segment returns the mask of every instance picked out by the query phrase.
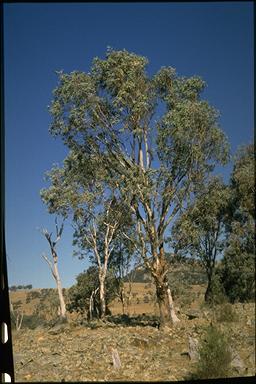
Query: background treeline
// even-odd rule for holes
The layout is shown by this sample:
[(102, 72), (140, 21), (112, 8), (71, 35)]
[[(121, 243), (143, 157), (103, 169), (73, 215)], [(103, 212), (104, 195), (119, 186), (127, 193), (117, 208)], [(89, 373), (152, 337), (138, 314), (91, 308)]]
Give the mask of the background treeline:
[(13, 285), (9, 287), (9, 290), (12, 291), (27, 289), (32, 289), (32, 287), (33, 289), (32, 284), (28, 284), (30, 285)]

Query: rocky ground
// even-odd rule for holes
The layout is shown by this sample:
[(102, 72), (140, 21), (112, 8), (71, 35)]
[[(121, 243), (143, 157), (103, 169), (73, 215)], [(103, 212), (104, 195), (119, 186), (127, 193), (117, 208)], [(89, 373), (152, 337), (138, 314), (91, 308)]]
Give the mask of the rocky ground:
[[(195, 346), (202, 337), (206, 326), (210, 324), (214, 315), (208, 310), (198, 310), (182, 311), (179, 315), (181, 321), (174, 327), (160, 330), (152, 323), (140, 316), (136, 321), (116, 324), (112, 321), (101, 323), (94, 323), (89, 327), (71, 323), (64, 325), (57, 325), (51, 328), (22, 329), (13, 332), (13, 344), (15, 364), (15, 378), (17, 382), (46, 381), (172, 381), (187, 379), (194, 369), (197, 359)], [(234, 304), (234, 308), (238, 320), (231, 322), (218, 322), (219, 327), (231, 337), (231, 347), (233, 356), (231, 376), (255, 376), (255, 319), (254, 304)]]

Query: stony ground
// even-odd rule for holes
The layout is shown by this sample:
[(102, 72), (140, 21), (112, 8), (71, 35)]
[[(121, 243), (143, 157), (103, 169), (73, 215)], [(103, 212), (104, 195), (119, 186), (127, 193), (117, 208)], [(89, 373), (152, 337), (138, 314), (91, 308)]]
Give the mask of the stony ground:
[[(193, 372), (195, 361), (189, 346), (189, 339), (200, 340), (204, 333), (204, 327), (210, 324), (213, 314), (206, 310), (179, 313), (181, 320), (175, 327), (162, 330), (150, 325), (140, 317), (140, 322), (128, 325), (110, 323), (110, 322), (94, 324), (91, 328), (74, 324), (60, 325), (49, 329), (39, 328), (33, 330), (23, 329), (13, 332), (13, 342), (15, 365), (16, 381), (20, 382), (43, 381), (167, 381), (185, 380)], [(233, 353), (232, 376), (255, 376), (255, 309), (253, 304), (235, 304), (234, 308), (238, 317), (239, 321), (218, 323), (222, 330), (231, 336), (231, 346)], [(113, 360), (115, 350), (118, 354), (122, 365), (118, 368)]]

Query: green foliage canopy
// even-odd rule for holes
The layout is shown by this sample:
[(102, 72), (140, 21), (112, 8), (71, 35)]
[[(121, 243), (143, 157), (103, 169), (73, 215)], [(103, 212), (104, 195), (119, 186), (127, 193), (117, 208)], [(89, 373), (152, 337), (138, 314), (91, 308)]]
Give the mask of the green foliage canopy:
[[(69, 312), (76, 312), (84, 315), (88, 312), (89, 308), (89, 304), (90, 298), (92, 294), (99, 286), (98, 272), (97, 267), (91, 266), (85, 271), (79, 274), (76, 278), (77, 281), (76, 284), (71, 287), (68, 292), (68, 301), (67, 308)], [(106, 280), (106, 304), (108, 305), (115, 297), (118, 289), (117, 282), (113, 275), (108, 272)], [(96, 296), (96, 304), (100, 309), (99, 298), (99, 293)]]
[[(166, 242), (166, 233), (170, 228), (170, 224), (188, 199), (208, 177), (216, 163), (224, 164), (228, 161), (229, 146), (226, 137), (218, 124), (218, 113), (206, 100), (202, 100), (201, 95), (206, 84), (200, 77), (179, 77), (172, 67), (162, 67), (154, 76), (149, 76), (146, 69), (148, 62), (146, 58), (124, 50), (116, 51), (111, 48), (107, 50), (105, 59), (95, 58), (88, 73), (74, 71), (69, 74), (58, 72), (59, 80), (50, 109), (52, 116), (50, 131), (53, 136), (60, 136), (70, 151), (67, 167), (73, 164), (74, 159), (82, 158), (75, 173), (78, 188), (74, 191), (72, 181), (73, 173), (66, 179), (64, 169), (56, 169), (48, 175), (52, 185), (40, 193), (51, 212), (66, 214), (70, 210), (81, 217), (92, 203), (99, 213), (97, 195), (104, 204), (109, 195), (114, 196), (123, 206), (128, 217), (132, 216), (136, 225), (136, 233), (131, 240), (140, 251), (145, 265), (155, 279), (158, 301), (162, 322), (168, 316), (177, 321), (173, 308), (168, 310), (170, 294), (167, 277), (167, 264), (164, 253), (164, 246)], [(57, 181), (63, 176), (66, 192)], [(82, 219), (85, 227), (87, 221)]]
[[(228, 145), (226, 137), (218, 125), (218, 113), (207, 101), (201, 100), (200, 95), (206, 84), (198, 77), (187, 78), (178, 76), (172, 67), (163, 67), (151, 78), (146, 73), (147, 58), (132, 53), (107, 49), (106, 59), (95, 58), (90, 73), (84, 73), (76, 71), (67, 74), (58, 71), (59, 83), (54, 92), (54, 97), (50, 110), (53, 118), (50, 131), (55, 136), (61, 136), (65, 143), (70, 149), (70, 154), (63, 164), (66, 168), (75, 161), (78, 167), (79, 178), (83, 178), (84, 187), (79, 196), (72, 182), (73, 172), (68, 178), (63, 169), (56, 168), (48, 175), (53, 184), (41, 193), (44, 200), (51, 212), (58, 212), (66, 213), (68, 208), (67, 204), (76, 206), (77, 198), (88, 201), (95, 198), (95, 191), (102, 192), (102, 182), (115, 189), (117, 195), (131, 208), (137, 219), (143, 223), (145, 237), (152, 243), (152, 223), (161, 243), (163, 235), (172, 218), (178, 211), (187, 194), (213, 169), (215, 162), (226, 163), (228, 156)], [(65, 189), (56, 187), (60, 179), (65, 183)]]
[(201, 261), (205, 269), (208, 280), (208, 285), (205, 298), (210, 299), (213, 293), (213, 280), (215, 272), (216, 256), (221, 256), (225, 243), (225, 238), (224, 234), (225, 226), (225, 220), (230, 197), (230, 192), (228, 187), (224, 185), (220, 178), (213, 177), (208, 184), (202, 185), (200, 191), (196, 195), (194, 200), (179, 218), (172, 229), (174, 247), (177, 253), (198, 257)]
[(227, 244), (225, 251), (222, 268), (220, 272), (222, 281), (227, 295), (232, 302), (237, 301), (246, 301), (255, 299), (255, 205), (254, 166), (255, 168), (254, 150), (253, 145), (249, 144), (240, 148), (235, 159), (235, 163), (231, 177), (231, 197), (229, 207), (229, 215), (226, 222)]

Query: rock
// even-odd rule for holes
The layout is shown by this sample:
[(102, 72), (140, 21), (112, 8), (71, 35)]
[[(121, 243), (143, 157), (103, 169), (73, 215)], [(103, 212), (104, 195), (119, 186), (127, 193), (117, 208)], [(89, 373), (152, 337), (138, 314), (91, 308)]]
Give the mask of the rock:
[(196, 318), (200, 318), (201, 317), (201, 313), (197, 311), (190, 311), (192, 312), (186, 313), (186, 315), (188, 318), (188, 320), (192, 320)]
[(22, 364), (24, 362), (25, 358), (23, 354), (19, 353), (14, 353), (13, 358), (14, 356), (14, 363), (17, 364), (21, 363)]
[(46, 354), (50, 353), (51, 351), (52, 350), (48, 347), (42, 347), (41, 349), (41, 353)]
[(198, 358), (199, 357), (198, 352), (198, 348), (199, 344), (198, 340), (189, 336), (189, 342), (188, 340), (189, 348), (188, 353), (191, 360), (192, 361), (196, 361)]
[(134, 337), (131, 343), (133, 345), (137, 347), (145, 348), (149, 346), (149, 340), (145, 339), (147, 338), (142, 338)]
[(245, 371), (245, 366), (240, 356), (236, 351), (233, 350), (231, 351), (232, 355), (231, 367), (233, 368), (240, 374)]
[(249, 358), (250, 363), (254, 366), (255, 366), (255, 355), (256, 354), (252, 353)]
[(49, 330), (48, 333), (51, 335), (57, 335), (63, 333), (66, 328), (67, 328), (65, 324), (58, 324), (56, 325)]
[(118, 351), (116, 350), (118, 349), (112, 348), (111, 349), (112, 355), (113, 365), (115, 369), (117, 369), (121, 368), (121, 363)]
[(255, 326), (255, 319), (248, 319), (246, 323), (248, 326)]
[(207, 311), (203, 311), (203, 317), (204, 319), (209, 320), (210, 319), (209, 312)]
[(190, 358), (189, 352), (188, 351), (185, 351), (181, 352), (180, 356), (181, 355), (182, 356), (186, 356), (184, 357)]

